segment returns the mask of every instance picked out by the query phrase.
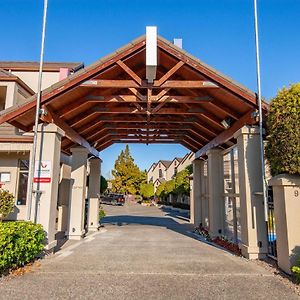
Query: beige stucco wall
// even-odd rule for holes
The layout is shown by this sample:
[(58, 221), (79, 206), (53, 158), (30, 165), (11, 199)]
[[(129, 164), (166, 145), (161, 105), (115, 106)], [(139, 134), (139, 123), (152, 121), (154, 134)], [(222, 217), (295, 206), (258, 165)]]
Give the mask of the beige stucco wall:
[(160, 178), (165, 178), (166, 180), (166, 167), (160, 162), (158, 162), (152, 173), (153, 175), (153, 182), (155, 182), (159, 177), (159, 169), (163, 170), (162, 171), (162, 177)]
[[(0, 172), (10, 172), (11, 175), (10, 182), (5, 182), (2, 189), (6, 189), (10, 192), (16, 197), (18, 193), (18, 182), (19, 176), (18, 159), (29, 159), (29, 152), (23, 152), (15, 153), (17, 152), (5, 153), (0, 153)], [(9, 215), (7, 219), (16, 220), (14, 219), (22, 220), (26, 220), (27, 206), (25, 205), (16, 205), (14, 211)]]
[(194, 153), (190, 153), (188, 157), (189, 158), (184, 159), (186, 160), (181, 161), (181, 162), (178, 167), (178, 172), (182, 171), (183, 170), (187, 167), (192, 164), (195, 158), (195, 154)]
[(151, 177), (153, 182), (155, 181), (153, 176), (153, 172), (155, 168), (155, 164), (152, 164), (147, 173), (147, 181), (148, 183), (151, 181)]
[(17, 84), (14, 82), (2, 81), (1, 83), (0, 81), (0, 86), (2, 86), (6, 87), (6, 92), (5, 109), (6, 109), (11, 106), (15, 104), (15, 97), (17, 90)]
[(179, 161), (176, 159), (174, 159), (170, 165), (166, 170), (166, 179), (167, 181), (171, 180), (174, 176), (175, 169), (176, 165), (178, 169), (179, 164)]
[(0, 84), (0, 86), (5, 87), (6, 87), (5, 103), (5, 107), (4, 108), (6, 109), (16, 104), (18, 104), (24, 102), (26, 98), (30, 97), (31, 96), (28, 91), (25, 90), (25, 89), (15, 82), (5, 81), (1, 81)]
[[(12, 71), (13, 74), (17, 76), (27, 84), (33, 91), (37, 92), (38, 78), (38, 73), (36, 70), (35, 72), (31, 71)], [(42, 90), (46, 88), (59, 81), (59, 72), (43, 72), (42, 86)]]

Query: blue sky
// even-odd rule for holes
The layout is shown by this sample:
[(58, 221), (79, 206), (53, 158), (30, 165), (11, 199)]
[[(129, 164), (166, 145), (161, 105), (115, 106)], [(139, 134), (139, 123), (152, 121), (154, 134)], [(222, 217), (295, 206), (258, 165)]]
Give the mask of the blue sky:
[[(156, 25), (160, 35), (170, 40), (177, 37), (183, 38), (183, 48), (220, 71), (256, 92), (254, 32), (253, 27), (253, 0), (155, 0), (149, 1), (127, 0), (49, 0), (48, 21), (45, 51), (45, 61), (76, 61), (83, 62), (87, 65), (143, 34), (147, 25)], [(262, 94), (267, 99), (273, 98), (279, 88), (299, 81), (300, 57), (300, 0), (258, 0), (260, 32), (262, 80)], [(39, 59), (42, 12), (43, 0), (0, 0), (1, 37), (0, 60), (14, 60), (35, 61)], [(181, 146), (167, 145), (130, 145), (131, 150), (139, 166), (144, 169), (149, 167), (152, 162), (160, 158), (165, 159), (183, 155), (188, 151)], [(115, 145), (102, 152), (103, 164), (103, 175), (107, 174), (120, 150), (125, 145)]]

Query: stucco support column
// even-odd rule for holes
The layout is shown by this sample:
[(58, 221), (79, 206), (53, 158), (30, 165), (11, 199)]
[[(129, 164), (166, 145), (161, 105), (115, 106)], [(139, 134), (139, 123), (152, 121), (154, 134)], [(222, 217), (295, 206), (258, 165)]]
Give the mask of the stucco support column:
[(218, 236), (224, 233), (224, 216), (225, 212), (223, 195), (224, 191), (223, 173), (223, 159), (222, 150), (218, 149), (212, 149), (207, 152), (208, 160), (208, 194), (209, 210), (208, 214), (209, 220), (209, 232), (212, 237)]
[(88, 230), (91, 231), (97, 231), (99, 226), (99, 201), (98, 194), (100, 195), (101, 173), (101, 160), (98, 158), (92, 158), (89, 160), (90, 166), (89, 182), (88, 193), (89, 204), (88, 221)]
[(201, 197), (201, 169), (203, 169), (203, 161), (201, 160), (194, 160), (193, 163), (193, 181), (192, 194), (190, 206), (190, 223), (194, 224), (195, 226), (199, 226), (202, 221), (201, 214), (202, 216), (201, 208), (202, 210)]
[(267, 230), (264, 211), (264, 203), (262, 194), (263, 186), (261, 167), (260, 140), (259, 128), (255, 126), (245, 126), (236, 132), (234, 136), (237, 140), (238, 156), (239, 187), (240, 195), (241, 244), (240, 245), (243, 255), (248, 258), (253, 259), (264, 258), (267, 252)]
[(47, 169), (50, 170), (49, 175), (49, 179), (45, 180), (41, 174), (39, 182), (34, 184), (34, 190), (39, 190), (41, 194), (34, 196), (38, 201), (34, 201), (34, 205), (32, 212), (37, 215), (37, 218), (34, 217), (43, 227), (46, 233), (47, 244), (45, 248), (48, 250), (52, 249), (56, 246), (57, 242), (55, 239), (56, 229), (57, 204), (60, 167), (61, 137), (64, 136), (64, 132), (54, 124), (38, 124), (37, 147), (36, 162), (41, 162), (48, 165)]
[(300, 176), (282, 175), (278, 175), (270, 180), (270, 185), (273, 186), (274, 208), (276, 229), (277, 251), (278, 265), (282, 270), (291, 275), (291, 267), (296, 264), (300, 254), (300, 220), (299, 216), (300, 208)]
[(68, 229), (68, 214), (69, 204), (70, 192), (71, 170), (71, 166), (68, 165), (62, 162), (61, 169), (58, 198), (58, 231), (60, 231), (66, 233)]
[(85, 232), (84, 227), (84, 218), (85, 206), (86, 190), (87, 168), (88, 151), (83, 147), (82, 146), (71, 148), (72, 155), (71, 170), (71, 178), (70, 205), (69, 210), (70, 212), (68, 233), (69, 239), (79, 240), (83, 238)]

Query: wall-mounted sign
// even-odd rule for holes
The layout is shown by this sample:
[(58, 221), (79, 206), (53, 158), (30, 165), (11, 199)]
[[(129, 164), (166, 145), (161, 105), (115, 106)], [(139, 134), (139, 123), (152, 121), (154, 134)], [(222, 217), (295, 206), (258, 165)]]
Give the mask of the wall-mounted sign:
[(0, 175), (0, 181), (1, 183), (10, 182), (11, 180), (11, 176), (10, 172), (1, 172)]
[(51, 161), (36, 161), (35, 163), (34, 178), (34, 182), (37, 183), (50, 183), (51, 181), (52, 166)]

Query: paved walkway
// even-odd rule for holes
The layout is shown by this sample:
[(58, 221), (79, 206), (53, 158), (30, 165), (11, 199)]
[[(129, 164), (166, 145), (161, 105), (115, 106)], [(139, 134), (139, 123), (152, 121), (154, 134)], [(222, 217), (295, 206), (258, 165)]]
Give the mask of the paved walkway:
[(42, 265), (32, 272), (16, 278), (2, 280), (0, 284), (0, 299), (131, 299), (233, 299), (299, 299), (292, 291), (282, 284), (280, 280), (256, 264), (235, 256), (194, 239), (188, 235), (189, 225), (184, 216), (161, 210), (155, 207), (143, 207), (139, 205), (128, 205), (124, 207), (105, 206), (109, 216), (105, 218), (105, 229), (90, 236), (80, 242), (72, 243), (55, 255), (42, 261)]

